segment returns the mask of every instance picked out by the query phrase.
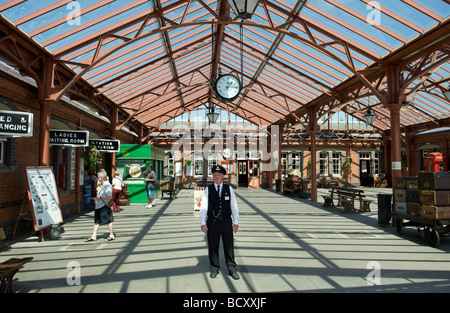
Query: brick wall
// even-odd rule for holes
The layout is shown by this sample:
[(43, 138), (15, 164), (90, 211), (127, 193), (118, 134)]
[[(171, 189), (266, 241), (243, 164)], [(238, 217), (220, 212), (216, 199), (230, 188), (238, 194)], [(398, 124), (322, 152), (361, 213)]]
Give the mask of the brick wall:
[[(36, 88), (20, 80), (14, 78), (0, 71), (0, 99), (3, 107), (8, 107), (12, 110), (28, 111), (34, 114), (34, 124), (33, 137), (20, 137), (8, 140), (7, 155), (7, 164), (0, 164), (0, 228), (4, 228), (7, 237), (11, 235), (21, 207), (25, 199), (25, 210), (29, 211), (30, 204), (25, 197), (27, 189), (26, 174), (26, 166), (38, 166), (39, 146), (39, 135), (40, 115), (39, 104), (36, 100), (38, 97)], [(93, 131), (103, 139), (109, 134), (109, 123), (87, 113), (68, 104), (57, 104), (52, 107), (52, 118), (63, 122), (75, 131), (81, 123), (81, 129), (86, 129)], [(77, 213), (77, 201), (80, 203), (80, 207), (83, 212), (82, 186), (80, 190), (80, 197), (77, 199), (75, 190), (58, 190), (61, 211), (64, 218)], [(31, 222), (21, 218), (16, 235), (28, 233)], [(119, 130), (117, 137), (124, 143), (132, 143), (136, 140), (133, 135)], [(82, 153), (83, 148), (79, 148), (78, 156)], [(66, 184), (70, 183), (70, 178), (66, 180)], [(79, 171), (75, 170), (77, 176)]]

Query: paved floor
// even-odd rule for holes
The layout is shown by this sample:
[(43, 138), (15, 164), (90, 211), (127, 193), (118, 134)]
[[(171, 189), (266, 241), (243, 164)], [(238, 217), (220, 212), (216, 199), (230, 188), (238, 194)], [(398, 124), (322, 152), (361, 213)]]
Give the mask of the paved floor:
[[(29, 293), (154, 292), (204, 293), (295, 292), (450, 292), (450, 238), (443, 238), (438, 248), (429, 247), (414, 228), (406, 228), (403, 237), (399, 236), (394, 227), (379, 227), (377, 221), (377, 203), (371, 205), (372, 213), (344, 214), (340, 208), (323, 208), (322, 204), (265, 190), (253, 189), (237, 189), (237, 194), (240, 213), (240, 228), (235, 238), (236, 253), (241, 279), (236, 281), (230, 278), (224, 267), (217, 279), (210, 279), (205, 235), (200, 231), (198, 215), (193, 209), (193, 190), (183, 190), (178, 193), (175, 201), (157, 199), (155, 208), (147, 209), (142, 205), (130, 205), (117, 215), (114, 225), (117, 238), (114, 242), (106, 242), (100, 239), (93, 243), (85, 243), (84, 239), (91, 235), (93, 224), (92, 213), (65, 221), (62, 239), (38, 242), (37, 237), (19, 238), (11, 244), (11, 248), (0, 253), (0, 263), (12, 257), (33, 256), (34, 260), (26, 265), (15, 277), (14, 287), (16, 292)], [(365, 191), (374, 201), (378, 192), (391, 191), (371, 189)], [(107, 227), (102, 225), (100, 232), (107, 238)], [(319, 200), (321, 195), (326, 189), (319, 189)]]

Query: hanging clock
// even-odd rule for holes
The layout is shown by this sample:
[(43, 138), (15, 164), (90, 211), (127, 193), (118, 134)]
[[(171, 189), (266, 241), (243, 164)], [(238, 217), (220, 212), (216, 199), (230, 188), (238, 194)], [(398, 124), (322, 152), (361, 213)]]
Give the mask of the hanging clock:
[(225, 148), (224, 150), (223, 148), (222, 155), (225, 159), (228, 159), (232, 157), (233, 153), (233, 151), (229, 148)]
[(232, 74), (223, 74), (225, 75), (220, 75), (217, 79), (214, 84), (214, 90), (217, 96), (221, 101), (226, 102), (235, 100), (239, 95), (242, 89), (242, 85), (238, 77)]

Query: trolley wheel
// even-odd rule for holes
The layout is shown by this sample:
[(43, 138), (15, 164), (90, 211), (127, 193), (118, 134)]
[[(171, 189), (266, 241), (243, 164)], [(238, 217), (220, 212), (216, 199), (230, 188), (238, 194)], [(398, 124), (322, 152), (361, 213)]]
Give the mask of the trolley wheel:
[(437, 248), (439, 246), (440, 242), (440, 237), (439, 232), (432, 227), (426, 227), (424, 231), (425, 237), (425, 238), (430, 246)]
[(396, 228), (399, 235), (403, 235), (404, 227), (403, 219), (397, 219), (396, 222)]

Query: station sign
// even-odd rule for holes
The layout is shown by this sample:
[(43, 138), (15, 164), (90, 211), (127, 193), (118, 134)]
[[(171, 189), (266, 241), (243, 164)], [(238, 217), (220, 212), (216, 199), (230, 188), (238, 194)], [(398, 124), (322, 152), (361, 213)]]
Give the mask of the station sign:
[(12, 111), (0, 111), (0, 136), (22, 136), (29, 137), (33, 136), (33, 115), (32, 113)]
[(83, 147), (87, 147), (89, 142), (89, 131), (83, 131), (61, 130), (50, 130), (50, 145), (59, 146)]
[(116, 140), (96, 139), (90, 139), (89, 142), (89, 146), (96, 148), (98, 151), (105, 152), (110, 152), (112, 153), (121, 151), (120, 150), (120, 140)]

